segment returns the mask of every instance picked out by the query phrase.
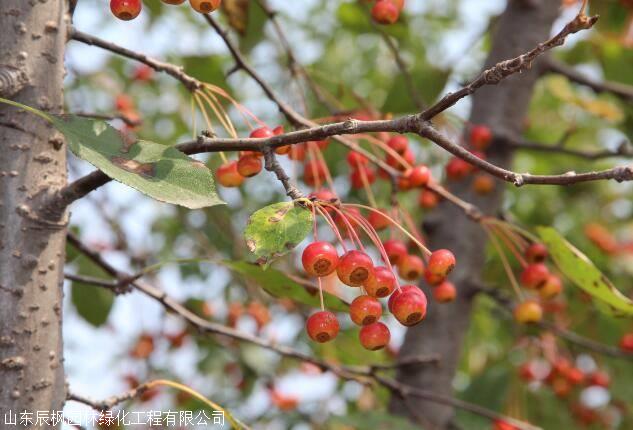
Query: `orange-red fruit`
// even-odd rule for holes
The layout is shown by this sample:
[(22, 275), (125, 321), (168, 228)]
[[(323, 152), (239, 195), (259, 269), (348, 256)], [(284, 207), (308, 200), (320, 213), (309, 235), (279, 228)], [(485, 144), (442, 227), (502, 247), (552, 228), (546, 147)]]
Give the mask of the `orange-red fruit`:
[(418, 293), (411, 291), (404, 292), (396, 296), (393, 300), (391, 308), (391, 312), (400, 323), (406, 326), (412, 326), (418, 323), (424, 319), (426, 315), (427, 304), (427, 300), (425, 295), (422, 291), (418, 289)]
[(309, 198), (318, 200), (320, 201), (331, 202), (335, 201), (337, 198), (336, 194), (332, 191), (328, 189), (320, 189), (309, 194)]
[(335, 338), (339, 331), (339, 324), (337, 318), (332, 312), (326, 311), (319, 311), (309, 317), (306, 323), (306, 329), (308, 334), (311, 339), (319, 343), (325, 343)]
[(591, 374), (587, 379), (588, 385), (602, 386), (600, 387), (608, 388), (610, 384), (610, 376), (606, 372), (598, 370)]
[(446, 277), (444, 276), (440, 276), (432, 274), (427, 267), (424, 272), (424, 278), (427, 283), (432, 286), (436, 286), (440, 284), (444, 281)]
[(326, 276), (332, 273), (336, 270), (339, 260), (338, 254), (336, 248), (331, 244), (327, 242), (313, 242), (304, 249), (302, 256), (302, 263), (305, 271), (311, 276), (320, 277)]
[(221, 0), (190, 0), (190, 3), (193, 9), (201, 13), (209, 13), (214, 11), (219, 8), (221, 4)]
[(288, 157), (292, 160), (299, 161), (303, 161), (305, 158), (306, 152), (306, 148), (305, 144), (294, 144), (296, 145), (291, 145), (291, 148), (289, 154), (288, 152)]
[(262, 169), (262, 163), (260, 157), (253, 155), (241, 155), (237, 163), (237, 169), (240, 175), (247, 178), (252, 177), (258, 174)]
[(455, 286), (451, 282), (445, 281), (433, 288), (433, 295), (436, 301), (440, 303), (445, 303), (454, 301), (456, 297), (457, 293)]
[(463, 179), (474, 171), (474, 167), (470, 164), (462, 159), (457, 157), (454, 157), (450, 159), (445, 168), (447, 178), (451, 180), (458, 181)]
[(425, 189), (420, 192), (418, 201), (420, 206), (425, 209), (431, 209), (437, 206), (439, 202), (439, 196), (434, 192), (430, 190)]
[(415, 162), (415, 155), (410, 149), (406, 149), (400, 156), (401, 157), (397, 158), (391, 154), (388, 154), (385, 161), (389, 166), (400, 171), (404, 172), (407, 168), (405, 164), (403, 164), (402, 160), (410, 165)]
[(495, 185), (494, 179), (490, 176), (482, 173), (475, 176), (472, 183), (472, 188), (477, 194), (484, 195), (491, 193), (494, 189)]
[(544, 286), (547, 280), (550, 275), (549, 269), (544, 264), (540, 263), (534, 263), (536, 264), (531, 264), (526, 267), (521, 274), (520, 279), (521, 283), (525, 288), (532, 289), (538, 289)]
[(543, 244), (539, 243), (534, 243), (529, 245), (525, 252), (525, 256), (529, 263), (540, 263), (544, 262), (548, 255), (547, 247)]
[(133, 79), (137, 81), (146, 82), (151, 80), (154, 74), (154, 69), (153, 69), (145, 64), (142, 64), (134, 69), (133, 75)]
[(383, 230), (389, 226), (390, 222), (388, 218), (384, 215), (385, 211), (380, 209), (380, 212), (371, 211), (367, 217), (367, 220), (373, 228), (377, 231)]
[(528, 382), (533, 381), (535, 378), (533, 367), (531, 362), (526, 362), (520, 367), (519, 372), (519, 376), (524, 380)]
[(310, 186), (316, 186), (317, 184), (321, 184), (325, 182), (327, 168), (324, 163), (320, 160), (308, 160), (304, 165), (304, 173), (303, 178), (305, 183)]
[(369, 278), (367, 282), (363, 285), (366, 291), (370, 296), (381, 298), (389, 296), (394, 290), (396, 286), (396, 280), (392, 271), (387, 268), (382, 266), (374, 267), (373, 275), (375, 276)]
[(405, 153), (409, 149), (408, 143), (408, 139), (404, 136), (398, 135), (393, 137), (387, 141), (387, 146), (392, 149), (396, 152), (401, 155)]
[(423, 276), (425, 268), (423, 260), (419, 257), (415, 255), (406, 255), (399, 264), (398, 269), (401, 278), (408, 281), (414, 281), (419, 279)]
[(566, 372), (565, 376), (569, 383), (573, 385), (578, 385), (584, 382), (585, 378), (585, 376), (583, 372), (579, 369), (575, 367), (573, 367)]
[(539, 290), (539, 295), (544, 299), (550, 299), (560, 294), (562, 290), (562, 281), (558, 276), (554, 275), (549, 275), (544, 283)]
[(383, 246), (390, 263), (393, 265), (399, 265), (408, 253), (406, 245), (402, 241), (395, 239), (390, 239), (384, 242), (383, 241)]
[(470, 139), (470, 143), (473, 148), (482, 151), (488, 148), (492, 140), (492, 133), (490, 129), (486, 126), (480, 125), (475, 125), (471, 128)]
[(249, 136), (251, 138), (269, 138), (273, 136), (274, 136), (274, 134), (272, 130), (268, 127), (264, 126), (256, 129), (251, 132)]
[(456, 260), (455, 257), (451, 251), (445, 249), (441, 249), (433, 252), (429, 258), (428, 264), (428, 268), (431, 275), (445, 277), (452, 271), (456, 264)]
[(377, 0), (374, 6), (371, 11), (372, 18), (379, 24), (392, 24), (396, 22), (399, 17), (400, 11), (396, 5), (392, 0)]
[(110, 8), (113, 15), (122, 20), (127, 21), (131, 20), (135, 18), (140, 14), (142, 7), (142, 0), (110, 0)]
[(431, 176), (430, 171), (428, 167), (424, 165), (418, 165), (410, 169), (405, 172), (405, 177), (409, 182), (409, 186), (416, 188), (426, 186)]
[(355, 287), (359, 287), (368, 281), (373, 275), (373, 263), (370, 257), (364, 252), (356, 250), (350, 250), (341, 256), (337, 268), (337, 274), (341, 282), (349, 286)]
[(408, 293), (420, 294), (424, 295), (421, 289), (414, 285), (405, 285), (400, 288), (395, 290), (389, 298), (388, 303), (388, 308), (390, 312), (393, 312), (393, 304), (396, 298), (403, 294)]
[(376, 298), (366, 295), (355, 297), (350, 306), (350, 316), (353, 322), (358, 325), (369, 325), (379, 320), (382, 314), (382, 306)]
[(511, 424), (505, 421), (499, 419), (495, 420), (494, 419), (492, 430), (518, 430), (518, 428)]
[(351, 168), (356, 169), (360, 167), (361, 166), (365, 166), (367, 165), (369, 161), (366, 156), (358, 152), (354, 151), (350, 151), (347, 156), (346, 160), (348, 164)]
[(373, 184), (376, 180), (376, 175), (374, 170), (362, 166), (357, 169), (352, 171), (350, 175), (350, 181), (352, 188), (356, 189), (360, 189), (364, 187), (365, 183), (369, 185)]
[(239, 173), (237, 166), (238, 163), (236, 161), (232, 161), (222, 165), (217, 168), (216, 175), (217, 180), (223, 187), (236, 187), (240, 186), (243, 182), (245, 178)]
[(373, 351), (381, 349), (388, 345), (390, 340), (390, 332), (387, 326), (380, 322), (376, 322), (362, 327), (359, 334), (359, 340), (362, 346), (367, 349)]
[(517, 305), (514, 311), (514, 317), (516, 321), (523, 324), (532, 323), (536, 323), (541, 321), (543, 314), (542, 308), (538, 302), (531, 300), (527, 300)]
[(621, 349), (622, 350), (628, 352), (633, 352), (633, 333), (626, 333), (621, 339), (619, 345)]

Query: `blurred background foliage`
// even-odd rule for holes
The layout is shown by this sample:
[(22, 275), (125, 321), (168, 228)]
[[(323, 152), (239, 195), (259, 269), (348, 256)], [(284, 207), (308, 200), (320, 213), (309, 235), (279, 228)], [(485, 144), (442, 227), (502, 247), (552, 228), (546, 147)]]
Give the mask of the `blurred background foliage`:
[[(94, 398), (114, 394), (139, 381), (165, 376), (189, 384), (258, 428), (283, 429), (406, 429), (414, 427), (386, 412), (388, 393), (337, 380), (313, 367), (250, 346), (189, 332), (180, 320), (134, 293), (116, 299), (104, 289), (69, 282), (67, 316), (69, 378)], [(256, 282), (213, 262), (249, 260), (241, 235), (248, 215), (267, 204), (285, 199), (280, 185), (265, 172), (239, 189), (221, 189), (228, 206), (191, 211), (158, 203), (120, 185), (110, 184), (73, 207), (73, 229), (118, 267), (133, 272), (149, 264), (181, 258), (200, 258), (200, 263), (166, 265), (148, 278), (207, 319), (222, 321), (342, 364), (383, 363), (392, 360), (404, 333), (395, 327), (393, 348), (369, 355), (356, 341), (357, 329), (344, 318), (342, 334), (332, 344), (316, 345), (307, 341), (302, 323), (313, 308), (267, 294)], [(270, 1), (301, 65), (340, 111), (369, 111), (396, 116), (417, 111), (414, 103), (380, 31), (394, 38), (426, 104), (478, 73), (490, 44), (490, 33), (506, 2), (499, 0), (410, 0), (400, 23), (379, 30), (369, 21), (366, 7), (357, 1)], [(142, 18), (130, 23), (115, 22), (104, 1), (81, 0), (75, 14), (75, 26), (85, 31), (183, 66), (192, 76), (223, 88), (271, 127), (285, 122), (277, 109), (245, 73), (231, 72), (235, 64), (217, 35), (190, 8), (168, 6), (156, 0), (146, 1)], [(518, 366), (533, 356), (538, 331), (512, 324), (509, 315), (483, 296), (477, 302), (455, 385), (457, 397), (534, 422), (546, 429), (578, 429), (573, 407), (580, 393), (561, 400), (545, 387), (525, 384), (518, 376)], [(596, 182), (568, 187), (541, 186), (507, 187), (504, 215), (525, 226), (552, 225), (589, 256), (625, 295), (632, 296), (633, 253), (609, 255), (587, 236), (587, 226), (600, 225), (621, 242), (633, 241), (631, 183)], [(68, 112), (114, 113), (118, 95), (130, 96), (143, 122), (134, 132), (142, 138), (168, 145), (191, 139), (193, 131), (189, 94), (169, 76), (154, 73), (149, 80), (134, 79), (139, 65), (71, 41), (68, 57), (67, 104)], [(525, 125), (524, 138), (554, 146), (566, 135), (565, 147), (593, 151), (628, 145), (633, 134), (633, 106), (609, 94), (597, 94), (550, 73), (539, 80)], [(290, 77), (287, 57), (270, 21), (256, 2), (224, 1), (234, 9), (219, 15), (258, 72), (299, 111), (314, 119), (331, 115), (311, 92)], [(602, 15), (597, 27), (554, 52), (554, 57), (592, 76), (633, 85), (633, 42), (630, 35), (633, 10), (615, 0), (591, 1), (591, 11)], [(633, 428), (633, 365), (585, 351), (560, 341), (558, 347), (584, 362), (594, 363), (612, 375), (609, 400), (602, 408), (614, 417), (611, 424), (598, 423), (587, 428)], [(582, 292), (567, 285), (561, 302), (567, 307), (564, 325), (586, 336), (614, 346), (632, 323), (602, 315)], [(592, 160), (540, 152), (518, 151), (512, 170), (544, 174), (596, 170), (628, 162), (623, 158)], [(349, 201), (365, 201), (364, 193), (349, 190), (343, 149), (332, 143), (324, 153), (340, 195)], [(184, 396), (162, 391), (138, 400), (135, 408), (202, 408), (201, 404)], [(432, 166), (436, 178), (441, 178), (447, 153), (421, 140), (415, 146), (417, 159)], [(489, 249), (485, 278), (500, 289), (510, 290), (497, 255)], [(68, 247), (68, 271), (86, 275), (105, 276), (100, 269)], [(469, 103), (465, 100), (440, 119), (448, 131), (458, 133), (468, 115)], [(92, 339), (101, 364), (106, 364), (99, 382), (91, 381), (81, 365), (96, 353), (87, 339)], [(414, 191), (398, 197), (420, 223), (425, 218)], [(491, 428), (488, 421), (459, 412), (460, 428), (471, 430)], [(273, 266), (298, 276), (296, 252)], [(241, 135), (249, 134), (237, 111), (226, 106)], [(388, 206), (390, 188), (380, 185), (375, 188), (380, 204)], [(73, 159), (71, 177), (90, 171), (86, 164)], [(578, 5), (567, 2), (561, 21), (574, 15)], [(200, 158), (214, 167), (221, 162), (216, 155)], [(296, 175), (298, 166), (283, 162)]]

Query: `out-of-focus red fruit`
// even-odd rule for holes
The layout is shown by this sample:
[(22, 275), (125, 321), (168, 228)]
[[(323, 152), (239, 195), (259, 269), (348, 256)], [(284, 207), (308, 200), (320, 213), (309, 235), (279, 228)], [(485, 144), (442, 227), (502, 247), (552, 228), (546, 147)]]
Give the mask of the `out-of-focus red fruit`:
[(352, 171), (350, 175), (350, 182), (353, 189), (361, 189), (366, 185), (368, 186), (373, 184), (376, 180), (376, 176), (375, 171), (366, 167), (361, 167)]
[(525, 257), (529, 263), (543, 263), (546, 259), (548, 255), (548, 249), (544, 244), (540, 243), (531, 243), (527, 248), (525, 252)]
[(324, 311), (320, 311), (311, 315), (306, 322), (306, 329), (310, 338), (316, 342), (321, 343), (327, 342), (333, 339), (338, 335), (339, 329), (339, 323), (335, 316), (332, 312)]
[(387, 326), (381, 322), (375, 322), (373, 323), (362, 327), (359, 334), (359, 339), (362, 346), (367, 349), (373, 351), (381, 349), (388, 345), (390, 340), (390, 332)]
[(369, 162), (368, 158), (364, 155), (358, 152), (354, 151), (350, 151), (347, 155), (346, 160), (349, 166), (353, 169), (357, 169), (363, 166), (367, 166)]
[(505, 421), (498, 419), (493, 421), (493, 423), (492, 430), (519, 430), (518, 428), (511, 424)]
[(534, 323), (540, 322), (542, 318), (543, 314), (542, 308), (538, 302), (531, 300), (526, 300), (515, 307), (514, 313), (514, 317), (516, 321), (523, 324)]
[(550, 299), (560, 294), (562, 290), (562, 281), (558, 276), (554, 275), (550, 275), (542, 286), (539, 290), (539, 295), (544, 299)]
[(115, 99), (115, 106), (116, 110), (123, 113), (134, 110), (134, 103), (131, 97), (125, 94), (118, 94)]
[(399, 17), (400, 11), (393, 1), (394, 0), (377, 0), (371, 11), (372, 18), (379, 24), (391, 24), (396, 23)]
[(430, 169), (424, 165), (419, 165), (413, 167), (405, 172), (404, 176), (409, 182), (411, 187), (417, 188), (425, 186), (429, 181), (431, 177)]
[(549, 269), (544, 264), (540, 263), (534, 263), (536, 264), (531, 264), (526, 267), (521, 274), (520, 279), (521, 283), (525, 288), (532, 289), (538, 289), (544, 286), (548, 279), (550, 275)]
[(419, 279), (423, 276), (425, 267), (422, 259), (418, 256), (409, 254), (404, 257), (400, 262), (398, 266), (398, 272), (401, 278), (407, 281), (414, 281)]
[(299, 399), (297, 397), (283, 394), (274, 389), (270, 390), (270, 398), (272, 403), (276, 407), (281, 411), (286, 412), (291, 411), (296, 409), (299, 403)]
[(481, 125), (475, 125), (471, 128), (470, 139), (470, 143), (473, 148), (477, 150), (483, 151), (488, 148), (492, 140), (492, 134), (491, 130), (487, 126)]
[(610, 384), (610, 378), (609, 374), (603, 371), (598, 370), (594, 372), (588, 376), (587, 381), (588, 385), (592, 385), (599, 386), (606, 388), (608, 388)]
[(418, 200), (420, 207), (427, 209), (431, 209), (435, 208), (438, 204), (440, 200), (440, 196), (436, 193), (427, 189), (423, 189), (420, 194)]
[(374, 276), (369, 278), (367, 282), (363, 285), (366, 291), (370, 296), (381, 298), (389, 296), (393, 292), (396, 287), (396, 279), (392, 271), (387, 268), (382, 266), (374, 267)]
[(491, 193), (495, 187), (495, 182), (493, 178), (487, 174), (481, 173), (475, 176), (472, 183), (472, 188), (477, 194), (484, 195)]
[(310, 186), (316, 186), (324, 183), (326, 179), (327, 166), (320, 160), (309, 160), (304, 163), (304, 168), (303, 179), (306, 184)]
[(264, 126), (256, 129), (251, 132), (249, 136), (251, 138), (269, 138), (273, 136), (274, 136), (274, 134), (272, 130), (268, 127)]
[(184, 342), (189, 335), (187, 331), (185, 330), (175, 334), (169, 334), (165, 335), (165, 336), (169, 342), (171, 347), (175, 349), (177, 349), (181, 347), (184, 343)]
[(446, 303), (454, 301), (457, 295), (456, 287), (451, 282), (445, 281), (433, 288), (433, 295), (436, 301), (440, 303)]
[(463, 179), (469, 175), (474, 171), (474, 167), (470, 164), (462, 159), (457, 157), (452, 157), (446, 165), (445, 169), (447, 178), (454, 181), (458, 181)]
[(135, 345), (130, 352), (130, 356), (137, 359), (147, 359), (151, 354), (154, 350), (154, 340), (152, 336), (148, 334), (142, 334), (137, 340)]
[(150, 81), (153, 77), (154, 73), (154, 69), (145, 64), (141, 64), (134, 69), (133, 75), (133, 79), (137, 81), (144, 82)]
[(599, 248), (607, 254), (613, 254), (618, 252), (619, 248), (618, 240), (603, 226), (597, 223), (590, 223), (585, 226), (584, 231), (586, 236), (590, 240)]
[(306, 156), (306, 148), (305, 144), (294, 144), (296, 145), (291, 145), (291, 149), (288, 153), (288, 157), (292, 160), (299, 161), (304, 161)]
[(569, 383), (573, 385), (578, 385), (584, 382), (585, 378), (585, 376), (583, 372), (579, 369), (575, 367), (573, 367), (567, 371), (564, 376), (565, 376)]
[(554, 379), (551, 386), (553, 391), (556, 396), (560, 398), (564, 398), (568, 396), (572, 388), (571, 384), (563, 377), (559, 377)]
[(247, 313), (254, 319), (257, 324), (258, 328), (260, 329), (270, 322), (271, 318), (270, 312), (268, 308), (262, 303), (258, 301), (252, 301), (247, 308)]
[(401, 155), (405, 153), (409, 148), (408, 140), (405, 136), (401, 135), (397, 135), (390, 138), (387, 142), (387, 146), (392, 149), (396, 152)]
[(535, 378), (535, 376), (532, 362), (526, 362), (520, 367), (519, 371), (519, 375), (524, 381), (529, 382), (533, 381)]
[(390, 239), (384, 242), (383, 241), (383, 246), (389, 260), (392, 265), (399, 265), (403, 260), (407, 256), (408, 252), (406, 245), (402, 241), (395, 239)]
[(619, 345), (621, 349), (622, 350), (628, 352), (633, 352), (633, 332), (624, 335), (621, 339)]
[(431, 286), (436, 286), (440, 284), (444, 281), (446, 277), (444, 276), (439, 275), (435, 275), (430, 272), (427, 267), (424, 272), (424, 278), (427, 283)]
[(378, 231), (384, 230), (386, 228), (391, 224), (388, 218), (385, 216), (386, 212), (384, 209), (379, 212), (372, 211), (368, 214), (367, 219), (368, 221), (375, 230)]
[(216, 178), (218, 182), (221, 185), (225, 187), (239, 187), (243, 182), (245, 178), (239, 173), (236, 160), (220, 165), (216, 171)]

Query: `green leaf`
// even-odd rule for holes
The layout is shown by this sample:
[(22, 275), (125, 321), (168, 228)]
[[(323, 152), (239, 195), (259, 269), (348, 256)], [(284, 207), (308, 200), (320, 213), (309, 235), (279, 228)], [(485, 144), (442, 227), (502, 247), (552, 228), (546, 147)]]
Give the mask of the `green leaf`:
[(616, 289), (609, 279), (582, 253), (566, 240), (554, 229), (550, 227), (538, 227), (537, 232), (548, 248), (554, 262), (564, 275), (586, 292), (598, 300), (598, 308), (615, 316), (633, 316), (633, 302)]
[(107, 320), (114, 302), (114, 294), (104, 288), (96, 287), (92, 285), (85, 284), (78, 282), (73, 282), (71, 289), (71, 300), (77, 311), (80, 316), (93, 326), (98, 327), (104, 324)]
[(248, 248), (257, 258), (257, 263), (267, 267), (274, 258), (285, 255), (305, 239), (311, 230), (313, 219), (311, 211), (293, 202), (283, 202), (267, 206), (257, 211), (251, 215), (244, 233)]
[[(279, 298), (288, 298), (296, 302), (304, 304), (313, 307), (320, 307), (320, 300), (317, 287), (297, 283), (288, 277), (282, 272), (272, 268), (265, 270), (261, 267), (252, 263), (237, 261), (225, 261), (221, 263), (231, 270), (252, 280), (259, 284), (263, 289), (273, 296)], [(349, 306), (344, 300), (330, 293), (324, 292), (324, 304), (327, 309), (335, 311), (346, 312)]]
[(112, 178), (132, 187), (157, 200), (180, 205), (192, 209), (223, 204), (216, 193), (212, 173), (204, 164), (187, 156), (173, 147), (146, 141), (127, 142), (119, 132), (108, 124), (102, 121), (71, 116), (53, 117), (53, 124), (66, 137), (69, 147), (76, 156), (89, 162)]
[(420, 427), (401, 417), (389, 414), (387, 411), (381, 411), (376, 410), (372, 411), (354, 412), (347, 415), (334, 417), (330, 423), (340, 426), (334, 428), (351, 428), (381, 430), (390, 430), (394, 429), (405, 430), (412, 430), (419, 429)]

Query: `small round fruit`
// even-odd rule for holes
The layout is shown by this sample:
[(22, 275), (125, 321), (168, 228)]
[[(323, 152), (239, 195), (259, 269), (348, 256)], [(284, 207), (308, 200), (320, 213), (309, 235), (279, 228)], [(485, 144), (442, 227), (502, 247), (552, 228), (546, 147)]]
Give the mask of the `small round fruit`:
[(520, 279), (521, 283), (525, 288), (532, 289), (538, 289), (544, 286), (548, 279), (550, 275), (549, 269), (544, 264), (540, 263), (534, 263), (536, 264), (531, 264), (526, 267), (521, 274)]
[(236, 187), (240, 186), (243, 182), (245, 178), (240, 174), (238, 170), (236, 161), (232, 161), (221, 165), (217, 168), (216, 175), (217, 180), (223, 187)]
[(562, 284), (561, 280), (558, 276), (554, 275), (549, 275), (545, 282), (538, 291), (541, 298), (546, 299), (550, 299), (560, 294), (562, 290)]
[(452, 271), (456, 264), (456, 259), (452, 252), (446, 249), (441, 249), (433, 252), (429, 258), (428, 264), (428, 268), (430, 273), (435, 276), (440, 276), (445, 277)]
[(493, 178), (487, 174), (481, 173), (483, 174), (477, 174), (474, 178), (472, 183), (472, 187), (474, 191), (478, 194), (482, 195), (486, 195), (492, 192), (495, 186), (495, 182)]
[(252, 155), (244, 155), (239, 158), (237, 165), (237, 169), (240, 175), (247, 178), (252, 177), (258, 174), (262, 169), (262, 162), (260, 157)]
[(385, 229), (391, 224), (388, 218), (382, 214), (386, 211), (382, 210), (379, 212), (372, 211), (367, 215), (367, 220), (376, 231), (380, 231)]
[(184, 0), (162, 0), (163, 3), (174, 5), (178, 5), (183, 3), (186, 1)]
[(621, 339), (619, 343), (621, 350), (628, 352), (633, 352), (633, 332), (624, 335)]
[(402, 241), (395, 239), (390, 239), (384, 242), (383, 241), (383, 246), (390, 263), (393, 265), (397, 265), (401, 263), (408, 253), (406, 245)]
[(527, 300), (517, 305), (514, 311), (514, 317), (516, 321), (523, 324), (532, 323), (536, 323), (541, 321), (543, 315), (543, 311), (541, 306), (538, 302), (531, 300)]
[(511, 424), (503, 420), (499, 419), (495, 420), (494, 419), (492, 430), (518, 430), (518, 428)]
[(363, 295), (355, 298), (350, 305), (350, 316), (353, 322), (358, 325), (366, 325), (371, 324), (379, 320), (382, 314), (382, 306), (377, 299), (367, 295)]
[(401, 261), (398, 267), (398, 271), (401, 278), (407, 281), (414, 281), (419, 279), (423, 276), (425, 268), (423, 260), (419, 257), (415, 255), (406, 255)]
[(332, 312), (324, 311), (319, 311), (309, 317), (306, 323), (306, 329), (308, 334), (311, 339), (319, 343), (325, 343), (335, 338), (339, 331), (339, 324), (337, 318)]
[(405, 177), (409, 181), (409, 185), (412, 187), (417, 188), (425, 186), (429, 181), (431, 177), (430, 169), (424, 165), (418, 165), (410, 169), (405, 172)]
[(377, 0), (374, 6), (371, 11), (371, 15), (374, 20), (375, 21), (380, 24), (393, 24), (398, 20), (400, 12), (398, 8), (392, 0)]
[(389, 296), (396, 288), (396, 279), (392, 271), (387, 268), (382, 266), (374, 267), (373, 275), (375, 276), (369, 278), (367, 282), (363, 285), (368, 295), (375, 297), (380, 298)]
[(474, 171), (474, 167), (463, 159), (456, 157), (452, 157), (446, 165), (445, 169), (447, 178), (454, 181), (458, 181), (463, 179)]
[(327, 242), (313, 242), (304, 249), (302, 256), (302, 263), (305, 271), (311, 276), (320, 277), (326, 276), (332, 273), (336, 270), (339, 260), (338, 254), (336, 248), (331, 244)]
[(573, 367), (566, 372), (565, 376), (568, 382), (573, 385), (578, 385), (583, 383), (585, 379), (585, 374), (579, 369), (575, 367)]
[(419, 205), (424, 209), (431, 209), (435, 208), (438, 204), (440, 200), (439, 194), (427, 189), (423, 189), (420, 194), (418, 200)]
[(288, 156), (291, 160), (300, 161), (304, 161), (306, 154), (306, 145), (304, 144), (294, 144), (296, 145), (291, 145), (291, 149), (289, 153), (288, 152)]
[(409, 149), (408, 141), (407, 137), (402, 135), (394, 136), (387, 141), (387, 146), (396, 152), (401, 155), (405, 153)]
[(115, 17), (122, 20), (127, 21), (131, 20), (135, 18), (140, 14), (142, 7), (142, 0), (110, 0), (110, 7), (111, 11)]
[(356, 250), (350, 250), (341, 256), (337, 268), (337, 274), (341, 282), (349, 286), (355, 287), (359, 287), (368, 281), (373, 275), (373, 263), (370, 257), (364, 252)]
[(191, 7), (196, 11), (202, 13), (209, 13), (214, 11), (218, 9), (221, 4), (221, 0), (190, 0)]
[(454, 301), (456, 297), (457, 293), (455, 286), (451, 282), (445, 281), (433, 288), (433, 295), (436, 301), (440, 303), (445, 303)]
[(603, 371), (598, 370), (588, 376), (587, 381), (589, 385), (602, 386), (600, 387), (608, 388), (610, 384), (610, 378), (609, 374)]
[(383, 322), (376, 322), (362, 327), (359, 334), (359, 339), (362, 346), (367, 349), (373, 351), (381, 349), (388, 345), (391, 337), (388, 327)]
[(350, 151), (347, 156), (346, 160), (348, 164), (352, 169), (356, 169), (362, 166), (366, 166), (369, 162), (368, 158), (362, 154), (358, 152), (354, 151)]
[(471, 128), (470, 139), (471, 146), (475, 149), (482, 151), (488, 148), (492, 140), (492, 134), (491, 130), (487, 126), (481, 125), (475, 125)]
[(393, 304), (396, 298), (403, 294), (407, 293), (424, 294), (421, 289), (414, 285), (406, 285), (394, 290), (393, 294), (389, 297), (388, 304), (388, 308), (390, 312), (393, 312)]
[(322, 161), (318, 160), (307, 160), (304, 165), (304, 170), (303, 179), (306, 184), (310, 186), (316, 186), (325, 182), (326, 177), (327, 167)]
[(445, 281), (446, 277), (444, 276), (433, 275), (429, 270), (427, 266), (424, 272), (424, 278), (427, 283), (431, 286), (436, 286), (440, 284)]
[(266, 139), (274, 136), (276, 134), (269, 127), (265, 126), (253, 130), (249, 135), (249, 139), (250, 138), (256, 139), (254, 138)]
[(420, 289), (418, 294), (412, 291), (399, 294), (393, 301), (392, 306), (392, 313), (400, 323), (406, 326), (412, 326), (417, 324), (425, 318), (427, 307), (427, 300), (425, 295)]
[(527, 247), (525, 252), (525, 256), (529, 263), (540, 263), (544, 262), (548, 255), (548, 251), (547, 247), (543, 244), (539, 243), (534, 243)]
[(373, 184), (376, 180), (376, 176), (375, 171), (366, 167), (361, 166), (357, 169), (352, 171), (350, 175), (350, 182), (353, 189), (360, 189), (364, 187), (365, 183), (369, 185)]

